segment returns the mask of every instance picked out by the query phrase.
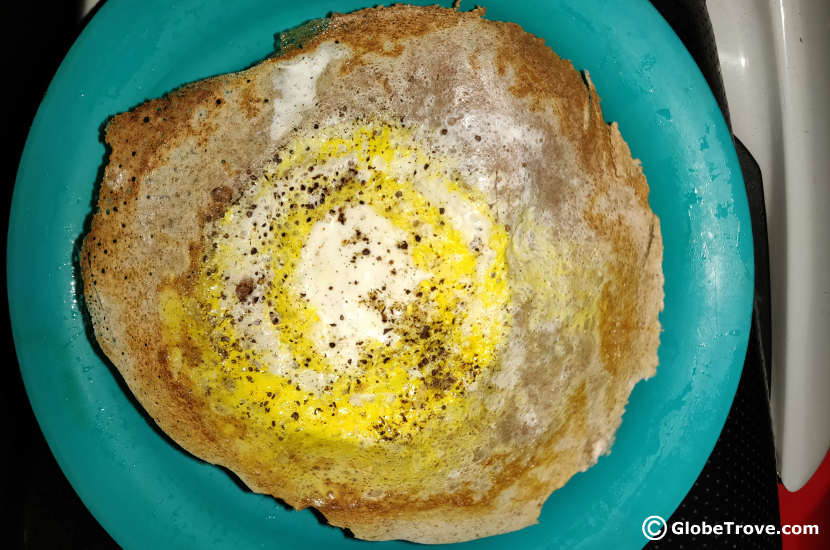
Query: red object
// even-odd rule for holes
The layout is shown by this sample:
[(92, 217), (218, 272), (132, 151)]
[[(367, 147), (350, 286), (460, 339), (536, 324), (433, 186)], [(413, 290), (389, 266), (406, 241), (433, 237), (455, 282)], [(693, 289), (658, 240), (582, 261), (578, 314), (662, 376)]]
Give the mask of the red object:
[(779, 483), (778, 488), (781, 521), (782, 525), (818, 525), (820, 534), (782, 535), (783, 543), (783, 550), (830, 550), (830, 451), (828, 451), (818, 469), (813, 475), (805, 486), (795, 492), (791, 492)]

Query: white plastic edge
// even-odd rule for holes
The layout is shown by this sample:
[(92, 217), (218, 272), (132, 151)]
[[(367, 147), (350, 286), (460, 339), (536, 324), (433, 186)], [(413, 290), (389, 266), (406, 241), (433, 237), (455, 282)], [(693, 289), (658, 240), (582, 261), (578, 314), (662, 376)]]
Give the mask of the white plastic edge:
[(823, 0), (708, 0), (708, 8), (712, 20), (734, 132), (750, 150), (761, 168), (767, 212), (771, 269), (772, 315), (772, 381), (771, 408), (780, 481), (791, 491), (796, 491), (809, 480), (830, 448), (830, 61), (830, 2)]

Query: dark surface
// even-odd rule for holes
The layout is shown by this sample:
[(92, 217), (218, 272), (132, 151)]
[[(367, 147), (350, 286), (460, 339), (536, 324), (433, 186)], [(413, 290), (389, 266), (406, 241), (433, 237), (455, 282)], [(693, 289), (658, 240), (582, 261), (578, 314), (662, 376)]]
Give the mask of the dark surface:
[[(767, 337), (769, 324), (769, 285), (764, 270), (766, 263), (766, 234), (763, 222), (763, 197), (760, 193), (760, 174), (753, 160), (738, 141), (737, 146), (748, 189), (756, 239), (756, 309), (745, 366), (735, 400), (717, 444), (702, 473), (669, 522), (714, 523), (729, 521), (758, 524), (779, 523), (775, 468), (767, 396), (769, 341)], [(6, 384), (0, 384), (0, 401), (9, 432), (0, 439), (0, 493), (7, 501), (5, 518), (11, 523), (2, 546), (10, 548), (41, 549), (109, 549), (118, 547), (88, 512), (62, 474), (40, 432), (25, 395), (11, 342), (8, 315), (4, 312), (1, 329), (8, 337), (9, 349)], [(4, 95), (11, 145), (3, 149), (6, 157), (4, 208), (6, 220), (19, 156), (38, 105), (55, 70), (82, 26), (78, 24), (80, 3), (67, 1), (50, 4), (49, 8), (30, 2), (3, 4), (0, 13), (8, 28), (3, 35), (3, 73), (7, 78)], [(672, 25), (698, 63), (726, 114), (726, 102), (704, 0), (651, 0)], [(670, 532), (662, 541), (650, 543), (649, 548), (780, 548), (780, 537), (673, 536)], [(4, 290), (6, 285), (4, 268), (0, 278)]]

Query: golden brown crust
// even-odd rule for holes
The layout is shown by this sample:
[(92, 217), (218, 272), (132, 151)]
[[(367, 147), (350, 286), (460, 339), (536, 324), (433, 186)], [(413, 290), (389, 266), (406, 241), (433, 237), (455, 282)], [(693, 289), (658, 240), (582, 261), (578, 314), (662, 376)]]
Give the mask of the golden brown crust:
[[(98, 341), (147, 411), (173, 439), (198, 457), (233, 469), (251, 489), (280, 497), (296, 508), (316, 506), (332, 524), (349, 527), (358, 537), (374, 540), (397, 538), (433, 543), (464, 540), (518, 529), (535, 522), (546, 496), (607, 451), (634, 382), (655, 373), (659, 335), (658, 313), (662, 308), (662, 242), (657, 218), (648, 207), (648, 185), (615, 126), (604, 123), (595, 87), (536, 38), (512, 24), (482, 20), (483, 10), (464, 13), (438, 7), (395, 6), (334, 15), (326, 29), (302, 47), (240, 73), (200, 81), (113, 118), (107, 126), (106, 141), (112, 150), (99, 194), (98, 209), (83, 245), (81, 260), (85, 296)], [(166, 287), (186, 295), (196, 270), (204, 224), (220, 215), (281, 145), (270, 136), (272, 75), (279, 63), (329, 42), (337, 42), (352, 49), (335, 75), (323, 75), (318, 83), (318, 117), (344, 110), (368, 117), (383, 113), (422, 119), (425, 126), (439, 127), (478, 107), (502, 113), (544, 135), (544, 156), (521, 147), (505, 152), (483, 148), (468, 151), (496, 174), (531, 174), (537, 186), (534, 197), (563, 219), (579, 218), (589, 239), (608, 249), (607, 275), (598, 296), (597, 337), (567, 343), (585, 368), (562, 387), (545, 364), (523, 367), (515, 403), (550, 417), (544, 430), (537, 434), (514, 413), (506, 414), (490, 435), (493, 450), (470, 458), (470, 469), (487, 477), (486, 483), (444, 489), (426, 482), (422, 491), (387, 492), (382, 500), (367, 498), (358, 484), (328, 479), (330, 498), (314, 499), (306, 485), (249, 451), (263, 444), (241, 421), (220, 420), (171, 370), (168, 345), (160, 338), (159, 292)], [(505, 204), (523, 205), (521, 191), (506, 187), (501, 193)], [(584, 202), (569, 183), (576, 177), (589, 192)], [(554, 387), (564, 395), (555, 408), (548, 404)], [(446, 45), (447, 57), (423, 46), (430, 43)], [(494, 82), (510, 92), (498, 94), (481, 86)], [(188, 360), (197, 363), (199, 348), (193, 345)], [(353, 97), (342, 94), (342, 88), (362, 90)], [(519, 155), (525, 160), (519, 167), (509, 164)], [(537, 351), (543, 354), (550, 352), (540, 340)], [(491, 80), (476, 80), (479, 74), (492, 74)]]

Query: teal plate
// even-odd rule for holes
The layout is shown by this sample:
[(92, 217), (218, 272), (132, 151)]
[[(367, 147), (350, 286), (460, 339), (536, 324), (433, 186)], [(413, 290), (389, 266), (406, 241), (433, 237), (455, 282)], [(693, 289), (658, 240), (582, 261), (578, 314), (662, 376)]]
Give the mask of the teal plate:
[[(8, 288), (14, 336), (26, 389), (47, 441), (70, 482), (99, 522), (126, 548), (267, 548), (404, 547), (400, 542), (368, 543), (345, 537), (341, 530), (322, 525), (310, 511), (288, 511), (273, 499), (245, 491), (226, 472), (187, 455), (157, 431), (135, 405), (116, 371), (94, 349), (84, 322), (73, 255), (83, 231), (104, 153), (99, 130), (107, 117), (192, 80), (247, 67), (272, 52), (275, 33), (334, 10), (348, 11), (365, 6), (365, 0), (207, 2), (203, 0), (110, 1), (103, 6), (70, 50), (50, 86), (30, 132), (17, 177), (8, 236)], [(640, 548), (646, 541), (641, 532), (642, 520), (653, 513), (668, 519), (699, 474), (721, 430), (737, 386), (747, 343), (753, 286), (752, 236), (744, 187), (729, 131), (699, 70), (670, 28), (645, 0), (489, 0), (487, 17), (517, 22), (581, 69), (588, 69), (602, 97), (606, 118), (617, 121), (636, 158), (640, 158), (651, 187), (650, 203), (662, 221), (666, 297), (658, 374), (635, 388), (611, 453), (547, 499), (538, 525), (514, 533), (461, 544), (465, 548)]]

